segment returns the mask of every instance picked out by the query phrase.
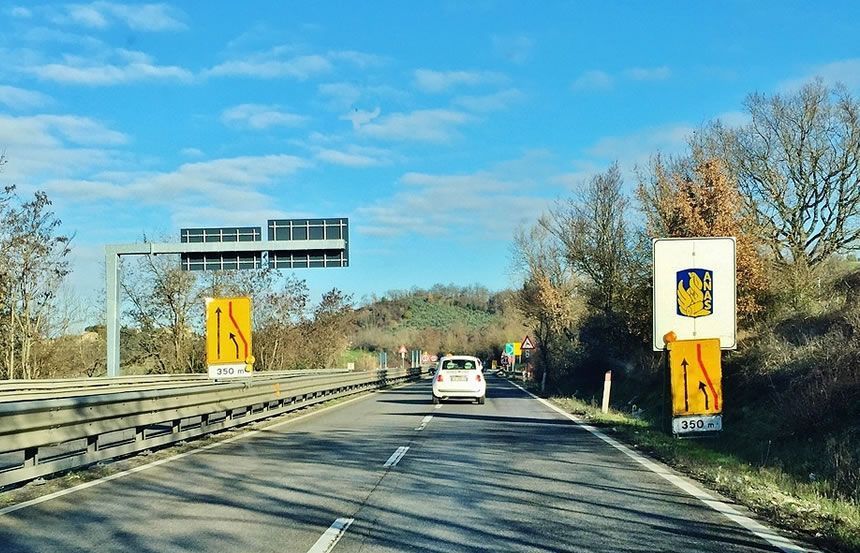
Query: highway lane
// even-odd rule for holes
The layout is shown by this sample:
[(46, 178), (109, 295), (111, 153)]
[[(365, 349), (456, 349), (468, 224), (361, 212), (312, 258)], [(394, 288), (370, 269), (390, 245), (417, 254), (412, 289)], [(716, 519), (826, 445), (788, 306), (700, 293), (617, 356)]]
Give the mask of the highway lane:
[(333, 551), (465, 551), (748, 552), (775, 551), (773, 547), (501, 379), (490, 377), (487, 405), (448, 402), (437, 408), (429, 403), (429, 381), (373, 395), (290, 424), (266, 430), (248, 438), (14, 512), (0, 517), (0, 552), (67, 551), (310, 551), (337, 519), (352, 519)]

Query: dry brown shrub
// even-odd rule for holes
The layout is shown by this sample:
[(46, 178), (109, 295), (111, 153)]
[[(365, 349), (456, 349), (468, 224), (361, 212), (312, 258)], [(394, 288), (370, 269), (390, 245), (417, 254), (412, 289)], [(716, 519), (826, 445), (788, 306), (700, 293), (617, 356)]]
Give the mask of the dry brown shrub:
[(648, 222), (647, 231), (651, 237), (690, 237), (735, 236), (737, 244), (737, 251), (738, 315), (742, 321), (748, 323), (763, 309), (762, 303), (769, 286), (767, 267), (759, 252), (759, 242), (754, 231), (754, 220), (744, 209), (744, 205), (736, 184), (729, 177), (719, 161), (712, 159), (697, 162), (682, 160), (666, 162), (658, 156), (652, 160), (649, 174), (640, 178), (637, 194)]

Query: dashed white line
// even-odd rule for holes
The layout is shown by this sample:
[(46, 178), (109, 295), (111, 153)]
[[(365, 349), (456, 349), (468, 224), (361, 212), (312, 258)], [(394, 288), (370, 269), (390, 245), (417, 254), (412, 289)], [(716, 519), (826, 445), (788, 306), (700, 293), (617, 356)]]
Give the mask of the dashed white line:
[(354, 522), (354, 518), (338, 518), (326, 531), (308, 551), (308, 553), (329, 553), (334, 547), (345, 533), (349, 526)]
[(419, 431), (420, 431), (424, 429), (433, 417), (432, 415), (426, 415), (422, 420), (421, 424), (414, 430)]
[(548, 407), (570, 420), (646, 468), (726, 517), (785, 553), (807, 553), (816, 551), (800, 546), (747, 516), (733, 507), (715, 497), (691, 482), (677, 475), (651, 460), (641, 455), (590, 425), (584, 423), (576, 417), (546, 400), (539, 397), (513, 382), (509, 382), (515, 386)]
[(384, 465), (384, 468), (396, 466), (395, 465), (399, 462), (409, 449), (409, 446), (400, 446), (388, 459)]

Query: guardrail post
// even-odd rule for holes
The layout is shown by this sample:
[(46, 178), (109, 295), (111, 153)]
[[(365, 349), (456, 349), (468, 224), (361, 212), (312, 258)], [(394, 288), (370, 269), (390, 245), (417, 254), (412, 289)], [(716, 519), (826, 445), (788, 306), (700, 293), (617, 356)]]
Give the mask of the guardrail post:
[(98, 442), (99, 436), (95, 435), (93, 436), (87, 436), (87, 453), (93, 453), (98, 451)]
[(179, 419), (171, 421), (171, 433), (179, 433), (181, 429), (181, 419)]
[(135, 427), (135, 442), (139, 442), (143, 441), (144, 438), (145, 428), (144, 426), (139, 426)]

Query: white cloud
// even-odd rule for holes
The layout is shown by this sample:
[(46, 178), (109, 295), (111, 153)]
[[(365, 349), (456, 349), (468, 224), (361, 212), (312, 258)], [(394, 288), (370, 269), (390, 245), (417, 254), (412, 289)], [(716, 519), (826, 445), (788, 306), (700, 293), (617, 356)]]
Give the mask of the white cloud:
[(247, 156), (181, 164), (175, 171), (143, 174), (137, 173), (113, 173), (110, 180), (89, 180), (59, 179), (47, 182), (45, 188), (51, 193), (65, 197), (71, 201), (85, 202), (100, 201), (121, 201), (142, 204), (164, 206), (173, 210), (178, 204), (198, 207), (202, 205), (226, 208), (241, 206), (248, 208), (259, 208), (271, 205), (272, 199), (259, 188), (271, 185), (310, 165), (307, 161), (298, 156), (282, 155)]
[(344, 150), (340, 150), (328, 148), (319, 149), (316, 153), (316, 158), (321, 161), (335, 165), (358, 168), (377, 166), (389, 164), (392, 156), (391, 152), (387, 150), (375, 148), (362, 147), (351, 145)]
[(598, 70), (592, 70), (584, 73), (577, 78), (571, 85), (572, 90), (577, 91), (607, 90), (613, 87), (613, 79), (608, 73)]
[(328, 53), (329, 59), (339, 61), (345, 61), (359, 68), (363, 69), (382, 66), (386, 63), (386, 59), (381, 56), (352, 50), (346, 50), (344, 51), (332, 51)]
[(111, 85), (150, 80), (167, 80), (190, 81), (193, 77), (191, 72), (181, 67), (157, 65), (151, 56), (141, 52), (119, 49), (113, 52), (120, 60), (116, 63), (99, 62), (73, 56), (66, 56), (64, 63), (50, 63), (24, 68), (24, 70), (42, 79), (68, 84), (89, 85)]
[(344, 82), (338, 82), (334, 83), (324, 83), (319, 85), (317, 89), (320, 95), (328, 97), (334, 106), (346, 107), (353, 105), (361, 98), (363, 91), (361, 87), (352, 83)]
[(381, 112), (381, 108), (377, 107), (372, 111), (368, 111), (356, 109), (346, 114), (343, 115), (338, 119), (351, 121), (354, 129), (358, 130), (364, 125), (369, 123), (380, 116)]
[[(532, 222), (549, 204), (551, 200), (534, 195), (535, 183), (527, 178), (506, 176), (501, 165), (490, 170), (464, 174), (449, 174), (407, 173), (399, 179), (403, 189), (392, 196), (357, 209), (357, 219), (367, 222), (356, 229), (365, 235), (390, 236), (405, 234), (438, 235), (506, 240), (510, 239), (512, 229), (520, 222)], [(501, 206), (516, 206), (516, 210), (499, 217)], [(415, 217), (414, 213), (422, 213), (421, 217)]]
[(309, 117), (283, 111), (277, 106), (254, 104), (241, 104), (225, 110), (221, 116), (222, 122), (228, 125), (241, 128), (248, 128), (256, 130), (262, 130), (277, 126), (295, 127), (300, 126), (308, 121)]
[(4, 178), (25, 183), (41, 176), (52, 176), (69, 175), (110, 164), (117, 154), (110, 148), (128, 143), (128, 137), (92, 119), (80, 116), (43, 114), (17, 117), (0, 114), (0, 143), (6, 147), (6, 153), (10, 161), (4, 171)]
[(588, 155), (608, 161), (617, 160), (629, 167), (636, 163), (643, 163), (653, 154), (657, 152), (668, 154), (681, 152), (686, 146), (688, 137), (696, 130), (692, 125), (681, 123), (667, 125), (646, 129), (625, 135), (603, 137), (587, 150)]
[(434, 93), (443, 92), (453, 87), (464, 85), (467, 86), (475, 86), (485, 84), (496, 84), (503, 83), (507, 80), (504, 75), (498, 73), (486, 71), (437, 71), (426, 69), (419, 69), (414, 71), (414, 79), (416, 87), (426, 92)]
[(325, 98), (325, 102), (330, 109), (341, 110), (348, 108), (354, 108), (359, 102), (372, 104), (379, 103), (381, 99), (401, 101), (407, 96), (405, 92), (387, 85), (361, 85), (350, 82), (332, 82), (320, 84), (317, 89), (319, 95)]
[(509, 61), (514, 63), (521, 64), (525, 62), (530, 58), (534, 45), (533, 40), (527, 36), (522, 34), (516, 35), (493, 35), (492, 40), (493, 46), (497, 53)]
[(517, 89), (507, 89), (492, 94), (479, 96), (462, 96), (454, 98), (452, 102), (457, 105), (469, 110), (479, 112), (485, 112), (498, 111), (508, 109), (511, 105), (524, 99), (525, 95)]
[(785, 80), (776, 85), (778, 90), (784, 92), (796, 91), (804, 85), (812, 81), (816, 78), (820, 78), (826, 83), (830, 85), (841, 83), (850, 89), (857, 91), (860, 90), (860, 58), (851, 58), (827, 63), (816, 66), (810, 69), (804, 76)]
[(659, 66), (661, 67), (645, 68), (638, 67), (628, 69), (624, 71), (624, 74), (627, 78), (638, 81), (652, 81), (668, 79), (671, 75), (671, 71), (669, 67), (665, 66)]
[(459, 111), (440, 109), (420, 110), (407, 113), (395, 113), (379, 118), (378, 121), (362, 125), (357, 131), (363, 135), (379, 139), (430, 142), (445, 142), (456, 136), (456, 128), (471, 120), (471, 116)]
[(32, 17), (32, 11), (26, 7), (20, 6), (15, 6), (10, 9), (9, 12), (11, 16), (19, 18), (28, 18)]
[(0, 85), (0, 103), (5, 105), (12, 109), (21, 110), (45, 106), (52, 103), (52, 99), (48, 96), (42, 93), (6, 85)]
[(166, 4), (147, 4), (127, 5), (108, 2), (99, 1), (86, 4), (73, 4), (67, 5), (65, 14), (56, 18), (58, 22), (76, 24), (95, 29), (106, 29), (116, 22), (121, 22), (134, 31), (168, 31), (183, 30), (188, 27), (180, 20), (181, 14), (174, 8)]
[(333, 67), (330, 61), (321, 55), (303, 55), (284, 60), (262, 58), (254, 56), (248, 59), (227, 61), (217, 65), (207, 71), (206, 74), (213, 76), (240, 76), (269, 79), (284, 77), (294, 78), (298, 80), (305, 80), (312, 77), (330, 72)]
[(198, 148), (191, 147), (187, 147), (180, 150), (180, 154), (185, 157), (204, 157), (204, 152)]

